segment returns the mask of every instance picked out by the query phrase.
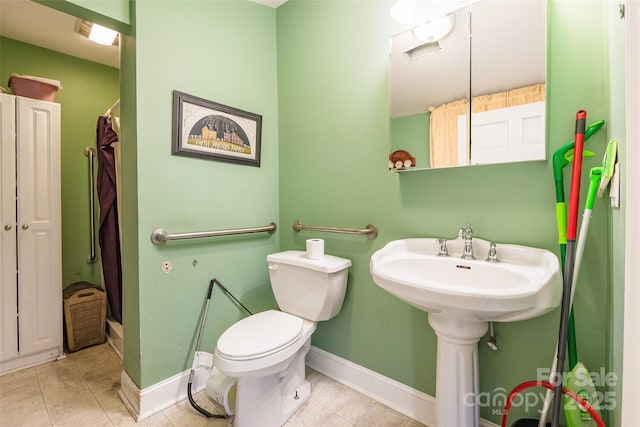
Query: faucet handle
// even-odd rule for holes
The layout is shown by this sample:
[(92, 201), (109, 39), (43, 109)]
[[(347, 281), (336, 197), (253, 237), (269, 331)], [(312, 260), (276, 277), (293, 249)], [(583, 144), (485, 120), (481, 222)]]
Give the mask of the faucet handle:
[(497, 256), (496, 244), (494, 242), (490, 242), (488, 255), (487, 256), (486, 261), (494, 263), (499, 262), (499, 260)]
[(470, 223), (467, 223), (465, 228), (463, 230), (463, 237), (466, 238), (471, 238), (473, 235), (473, 231), (471, 227)]
[(438, 242), (439, 248), (438, 256), (450, 256), (447, 246), (447, 239), (442, 238), (438, 238), (439, 239), (435, 239), (437, 244)]

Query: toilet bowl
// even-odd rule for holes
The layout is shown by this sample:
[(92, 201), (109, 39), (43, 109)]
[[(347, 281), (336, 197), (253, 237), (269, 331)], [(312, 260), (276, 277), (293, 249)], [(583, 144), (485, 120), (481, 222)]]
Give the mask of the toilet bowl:
[(239, 321), (226, 330), (219, 338), (213, 358), (215, 366), (226, 375), (237, 378), (237, 389), (234, 427), (280, 427), (309, 399), (311, 391), (309, 382), (305, 380), (305, 358), (310, 348), (311, 336), (316, 329), (317, 321), (330, 319), (340, 311), (346, 289), (347, 271), (351, 264), (349, 260), (328, 255), (318, 260), (309, 260), (303, 251), (288, 251), (267, 256), (271, 284), (280, 310), (270, 310), (255, 314)]
[(255, 426), (274, 427), (283, 425), (286, 421), (310, 396), (310, 385), (305, 379), (305, 357), (310, 347), (310, 338), (316, 327), (316, 323), (277, 310), (270, 310), (249, 317), (239, 321), (221, 335), (214, 356), (215, 366), (222, 372), (238, 379), (234, 426)]

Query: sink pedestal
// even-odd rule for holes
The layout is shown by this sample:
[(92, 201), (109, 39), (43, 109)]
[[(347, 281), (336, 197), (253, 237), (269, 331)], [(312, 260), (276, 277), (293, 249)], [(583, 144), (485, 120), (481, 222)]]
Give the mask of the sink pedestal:
[(487, 331), (488, 323), (483, 321), (461, 320), (437, 314), (428, 313), (428, 322), (437, 334), (436, 412), (436, 427), (479, 427), (479, 408), (477, 404), (478, 382), (478, 343), (480, 339)]

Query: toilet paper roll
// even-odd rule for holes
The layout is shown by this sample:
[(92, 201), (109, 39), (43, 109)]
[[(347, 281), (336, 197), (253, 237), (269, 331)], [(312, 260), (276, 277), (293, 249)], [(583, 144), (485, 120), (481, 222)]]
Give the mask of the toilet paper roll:
[(236, 379), (228, 376), (218, 370), (214, 367), (211, 372), (211, 375), (208, 380), (206, 386), (206, 391), (209, 396), (219, 404), (224, 407), (225, 411), (228, 416), (234, 415), (236, 394)]
[(307, 258), (312, 259), (320, 259), (324, 257), (324, 239), (307, 239), (306, 242), (306, 252)]

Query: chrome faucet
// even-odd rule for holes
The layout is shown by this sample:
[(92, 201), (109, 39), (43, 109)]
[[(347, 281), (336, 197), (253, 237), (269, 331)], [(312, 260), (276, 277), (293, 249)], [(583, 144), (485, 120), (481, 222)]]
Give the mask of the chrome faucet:
[(437, 241), (435, 242), (439, 244), (439, 249), (438, 256), (448, 256), (450, 255), (448, 251), (447, 244), (447, 239), (441, 238), (439, 238), (435, 240)]
[(450, 256), (450, 254), (447, 247), (447, 242), (452, 241), (458, 239), (463, 239), (465, 229), (464, 228), (460, 228), (455, 239), (437, 238), (436, 241), (439, 247), (439, 251), (437, 255), (440, 256)]
[(471, 228), (469, 222), (463, 230), (464, 246), (464, 251), (461, 257), (463, 259), (475, 259), (475, 256), (473, 254), (473, 247), (472, 243), (473, 231)]
[(487, 256), (486, 261), (494, 263), (499, 262), (499, 260), (497, 256), (496, 244), (493, 242), (491, 242), (489, 247), (489, 251)]

